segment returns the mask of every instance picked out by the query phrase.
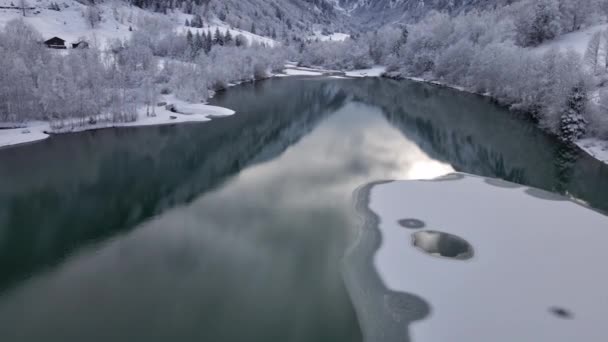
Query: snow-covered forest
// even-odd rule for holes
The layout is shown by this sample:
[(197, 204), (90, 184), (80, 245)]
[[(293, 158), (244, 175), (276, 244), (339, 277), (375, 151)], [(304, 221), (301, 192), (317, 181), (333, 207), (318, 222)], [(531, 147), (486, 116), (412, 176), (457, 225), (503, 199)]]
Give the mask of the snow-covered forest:
[[(0, 9), (0, 77), (0, 119), (4, 126), (17, 125), (29, 120), (48, 120), (57, 131), (102, 122), (134, 121), (145, 107), (145, 115), (154, 115), (156, 106), (168, 95), (193, 103), (202, 103), (214, 92), (235, 83), (264, 78), (282, 70), (287, 61), (296, 61), (302, 66), (341, 70), (362, 69), (380, 65), (387, 68), (386, 76), (436, 82), (488, 96), (514, 110), (528, 114), (545, 129), (567, 141), (575, 141), (583, 137), (608, 138), (608, 0), (561, 0), (423, 1), (418, 5), (408, 0), (393, 1), (267, 0), (104, 0), (19, 1), (0, 0), (10, 10)], [(53, 31), (73, 40), (90, 42), (89, 49), (50, 50), (42, 44)]]
[[(57, 50), (49, 49), (41, 43), (45, 40), (40, 32), (20, 18), (9, 21), (0, 32), (0, 119), (4, 126), (17, 126), (26, 121), (35, 120), (50, 121), (53, 128), (59, 131), (101, 122), (127, 122), (136, 120), (139, 108), (145, 107), (146, 115), (155, 116), (155, 109), (163, 94), (174, 94), (176, 98), (194, 103), (204, 102), (215, 91), (224, 89), (230, 84), (264, 78), (283, 68), (286, 58), (281, 47), (274, 48), (250, 39), (241, 34), (233, 36), (230, 30), (201, 24), (198, 28), (178, 30), (172, 21), (162, 16), (142, 16), (135, 19), (130, 37), (126, 39), (117, 38), (89, 48)], [(92, 27), (102, 20), (92, 5), (83, 14)]]
[(302, 64), (338, 69), (366, 68), (376, 64), (388, 66), (388, 75), (394, 77), (411, 77), (435, 81), (488, 95), (513, 109), (531, 114), (544, 128), (566, 140), (573, 141), (586, 134), (608, 138), (608, 93), (602, 89), (607, 79), (608, 53), (608, 36), (604, 31), (595, 33), (586, 52), (569, 49), (568, 40), (561, 49), (559, 45), (545, 48), (551, 41), (569, 33), (604, 24), (608, 13), (608, 0), (524, 0), (496, 9), (478, 10), (474, 9), (454, 15), (443, 12), (432, 11), (417, 23), (389, 25), (356, 36), (343, 42), (313, 41), (300, 47)]

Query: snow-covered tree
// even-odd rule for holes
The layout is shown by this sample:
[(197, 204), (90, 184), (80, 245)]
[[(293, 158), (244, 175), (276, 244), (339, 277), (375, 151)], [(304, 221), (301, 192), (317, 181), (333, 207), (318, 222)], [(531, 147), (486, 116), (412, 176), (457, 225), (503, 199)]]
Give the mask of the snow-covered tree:
[(89, 5), (85, 10), (84, 16), (87, 22), (90, 26), (92, 28), (96, 28), (99, 23), (100, 23), (102, 19), (101, 15), (101, 11), (98, 7), (94, 5)]
[(598, 31), (593, 35), (588, 44), (585, 54), (584, 59), (585, 57), (585, 62), (589, 67), (591, 71), (595, 74), (597, 74), (599, 70), (598, 68), (599, 64), (600, 51), (602, 32)]
[(516, 19), (517, 37), (518, 43), (523, 46), (535, 46), (540, 44), (545, 41), (553, 39), (561, 33), (562, 29), (560, 19), (559, 5), (557, 0), (536, 0), (529, 1), (527, 6), (522, 7)]
[(587, 102), (586, 88), (584, 83), (582, 82), (573, 87), (567, 101), (565, 111), (561, 114), (560, 129), (560, 139), (569, 142), (573, 142), (581, 138), (587, 132), (587, 122), (583, 115), (585, 113), (585, 109)]

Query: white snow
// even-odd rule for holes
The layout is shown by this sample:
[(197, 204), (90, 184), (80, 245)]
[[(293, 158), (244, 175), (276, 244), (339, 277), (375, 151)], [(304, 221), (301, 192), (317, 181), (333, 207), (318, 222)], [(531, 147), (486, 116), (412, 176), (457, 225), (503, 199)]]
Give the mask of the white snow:
[(304, 70), (297, 68), (286, 68), (285, 70), (284, 68), (284, 73), (289, 76), (319, 76), (323, 75), (323, 73), (319, 71), (314, 71)]
[(551, 49), (566, 50), (574, 50), (582, 56), (584, 55), (589, 42), (594, 34), (599, 31), (605, 30), (608, 28), (608, 24), (602, 24), (593, 26), (588, 28), (563, 35), (555, 39), (542, 44), (532, 50), (534, 50), (543, 53)]
[(350, 35), (345, 33), (339, 33), (341, 32), (333, 33), (328, 35), (324, 35), (321, 31), (316, 31), (314, 32), (316, 33), (308, 38), (312, 40), (327, 41), (337, 41), (335, 42), (345, 41), (346, 39), (350, 38)]
[(600, 161), (608, 164), (608, 141), (595, 138), (585, 138), (587, 139), (582, 139), (576, 142), (576, 145), (589, 154)]
[(349, 77), (379, 77), (384, 73), (386, 72), (386, 67), (382, 66), (374, 66), (374, 67), (367, 69), (362, 69), (349, 71), (345, 72), (345, 75)]
[(68, 133), (107, 128), (134, 127), (141, 126), (161, 125), (194, 122), (203, 122), (210, 121), (213, 117), (217, 117), (233, 115), (234, 111), (226, 108), (204, 104), (195, 104), (176, 99), (173, 95), (169, 95), (160, 100), (175, 105), (177, 109), (180, 113), (175, 113), (168, 110), (163, 107), (154, 107), (156, 116), (147, 116), (145, 107), (138, 109), (138, 117), (137, 121), (124, 123), (102, 122), (92, 125), (88, 124), (82, 125), (77, 124), (78, 120), (74, 119), (71, 125), (69, 121), (65, 123), (64, 128), (53, 130), (48, 122), (32, 122), (25, 124), (25, 127), (13, 129), (0, 129), (0, 148), (22, 144), (30, 143), (46, 139), (50, 136), (43, 132), (60, 133)]
[[(83, 38), (93, 45), (103, 50), (107, 45), (108, 41), (115, 39), (126, 40), (132, 35), (129, 27), (136, 31), (138, 20), (144, 16), (148, 17), (161, 16), (172, 21), (176, 26), (177, 32), (185, 33), (189, 28), (193, 33), (207, 31), (215, 32), (217, 27), (224, 34), (228, 29), (234, 37), (239, 34), (244, 35), (250, 43), (255, 42), (264, 44), (268, 46), (273, 46), (278, 43), (272, 39), (234, 28), (218, 20), (214, 20), (210, 25), (206, 23), (205, 28), (201, 29), (184, 26), (186, 19), (192, 20), (192, 16), (178, 11), (165, 15), (143, 10), (134, 6), (129, 6), (122, 2), (102, 2), (97, 5), (101, 11), (102, 21), (95, 28), (91, 28), (83, 16), (86, 6), (74, 0), (41, 0), (28, 2), (37, 9), (28, 11), (26, 17), (22, 17), (21, 11), (12, 9), (0, 9), (0, 28), (4, 27), (6, 23), (14, 19), (21, 18), (41, 33), (45, 40), (56, 36), (66, 40), (66, 46)], [(0, 6), (8, 6), (19, 2), (16, 0), (0, 0)], [(61, 11), (48, 10), (49, 4), (56, 2), (61, 6)]]
[[(61, 11), (48, 10), (48, 6), (54, 1), (48, 0), (35, 1), (29, 1), (30, 6), (36, 6), (35, 10), (28, 10), (26, 17), (22, 17), (21, 11), (10, 9), (0, 9), (0, 28), (4, 27), (6, 23), (14, 19), (21, 18), (41, 33), (45, 40), (56, 36), (65, 40), (67, 45), (77, 41), (81, 38), (85, 38), (92, 45), (104, 50), (109, 39), (127, 39), (131, 34), (129, 26), (135, 29), (137, 18), (142, 15), (153, 15), (134, 6), (127, 6), (122, 3), (101, 3), (97, 6), (102, 12), (102, 21), (94, 29), (85, 21), (83, 14), (86, 7), (74, 0), (64, 0), (56, 1), (61, 6)], [(12, 3), (19, 3), (15, 0), (0, 0), (0, 6), (8, 6)]]
[(16, 145), (30, 143), (46, 139), (50, 136), (43, 132), (51, 130), (47, 122), (30, 122), (26, 127), (9, 129), (0, 129), (0, 148)]
[[(495, 342), (528, 341), (604, 341), (608, 333), (608, 326), (605, 321), (608, 316), (608, 273), (602, 271), (608, 255), (605, 245), (608, 240), (608, 217), (570, 201), (555, 201), (537, 198), (525, 193), (526, 188), (504, 188), (487, 184), (483, 178), (466, 175), (464, 179), (447, 181), (403, 181), (377, 185), (371, 190), (370, 207), (380, 218), (380, 229), (383, 241), (374, 258), (374, 264), (387, 287), (392, 290), (410, 293), (419, 296), (429, 303), (432, 313), (425, 319), (414, 323), (409, 327), (413, 341), (491, 341)], [(474, 258), (465, 261), (442, 258), (426, 254), (411, 245), (411, 236), (415, 231), (436, 230), (456, 235), (468, 241), (474, 248)], [(407, 229), (398, 225), (397, 220), (412, 218), (424, 221), (427, 227), (420, 230)], [(564, 308), (573, 314), (572, 319), (560, 318), (550, 312), (551, 307)]]

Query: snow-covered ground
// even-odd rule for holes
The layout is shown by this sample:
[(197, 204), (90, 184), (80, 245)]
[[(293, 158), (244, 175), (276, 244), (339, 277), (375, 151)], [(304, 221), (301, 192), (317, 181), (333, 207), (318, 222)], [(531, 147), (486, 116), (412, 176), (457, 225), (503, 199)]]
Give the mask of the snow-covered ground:
[[(30, 6), (34, 6), (35, 10), (28, 10), (24, 18), (21, 11), (12, 9), (0, 9), (0, 28), (13, 19), (21, 18), (41, 33), (45, 40), (56, 36), (66, 40), (66, 46), (83, 38), (93, 45), (103, 50), (109, 40), (118, 39), (127, 39), (131, 34), (128, 27), (135, 29), (137, 20), (140, 16), (153, 14), (133, 6), (127, 6), (122, 3), (114, 2), (100, 3), (98, 6), (101, 11), (102, 21), (92, 29), (85, 19), (84, 14), (87, 7), (74, 0), (60, 0), (56, 1), (46, 0), (29, 1)], [(19, 2), (15, 0), (0, 0), (0, 6), (8, 6)], [(62, 11), (50, 10), (49, 5), (55, 1), (59, 5)]]
[[(389, 290), (409, 293), (427, 302), (431, 309), (426, 318), (410, 325), (410, 334), (413, 341), (574, 341), (604, 341), (608, 331), (605, 320), (608, 315), (608, 273), (600, 271), (608, 254), (605, 243), (608, 239), (608, 217), (560, 196), (506, 182), (459, 174), (454, 174), (435, 181), (403, 181), (374, 185), (369, 196), (369, 209), (379, 216), (379, 228), (382, 242), (373, 259), (374, 267)], [(421, 237), (431, 231), (438, 231), (462, 238), (472, 246), (472, 258), (467, 260), (451, 259), (429, 254), (412, 245), (414, 234)], [(452, 254), (454, 247), (445, 240), (427, 241), (429, 250), (436, 247)], [(406, 316), (417, 309), (413, 307), (401, 312)], [(408, 219), (410, 229), (397, 221)]]
[(576, 142), (577, 145), (593, 157), (607, 164), (608, 164), (608, 141), (598, 139), (594, 138), (585, 138), (587, 139), (582, 139)]
[[(131, 34), (130, 28), (136, 31), (138, 22), (141, 18), (160, 16), (173, 22), (178, 32), (185, 33), (189, 29), (194, 33), (202, 30), (214, 32), (217, 28), (224, 34), (228, 29), (234, 37), (239, 34), (244, 35), (250, 43), (255, 42), (271, 46), (278, 44), (275, 40), (238, 29), (230, 27), (226, 24), (216, 19), (206, 24), (204, 29), (191, 28), (184, 25), (186, 19), (192, 20), (192, 15), (177, 12), (166, 15), (143, 10), (135, 6), (129, 6), (125, 3), (116, 1), (100, 2), (97, 6), (101, 12), (102, 21), (93, 28), (85, 19), (86, 6), (74, 0), (40, 0), (36, 1), (29, 1), (29, 5), (36, 9), (26, 11), (26, 16), (22, 17), (22, 11), (14, 9), (0, 9), (0, 28), (4, 27), (6, 23), (14, 19), (21, 18), (40, 32), (45, 40), (56, 36), (65, 40), (67, 45), (78, 41), (82, 38), (100, 49), (104, 49), (109, 41), (116, 39), (124, 40), (129, 38)], [(0, 7), (8, 7), (19, 2), (16, 0), (0, 0)], [(57, 3), (61, 9), (60, 11), (48, 9), (51, 3)]]
[(344, 33), (333, 33), (328, 35), (324, 35), (321, 31), (316, 31), (314, 32), (316, 33), (308, 38), (312, 40), (327, 41), (343, 41), (351, 37), (349, 36), (351, 35)]
[(331, 70), (321, 68), (301, 67), (292, 62), (290, 62), (285, 64), (284, 74), (290, 76), (318, 76), (327, 75), (333, 78), (354, 78), (375, 77), (379, 77), (386, 72), (386, 67), (382, 66), (377, 66), (367, 69), (362, 69), (349, 71)]
[(319, 71), (301, 70), (303, 69), (293, 68), (286, 68), (284, 71), (285, 75), (290, 76), (319, 76), (323, 75), (323, 73)]
[(138, 110), (138, 117), (136, 121), (123, 123), (103, 122), (96, 124), (72, 125), (68, 122), (64, 123), (64, 128), (55, 131), (48, 122), (31, 122), (24, 125), (24, 127), (11, 129), (0, 129), (0, 148), (5, 147), (29, 143), (44, 140), (50, 136), (47, 132), (54, 133), (69, 133), (108, 128), (130, 127), (171, 124), (193, 122), (203, 122), (210, 121), (213, 117), (217, 117), (233, 115), (235, 112), (226, 108), (204, 104), (196, 104), (190, 103), (177, 99), (170, 94), (159, 100), (174, 105), (179, 113), (176, 113), (168, 110), (163, 106), (153, 108), (156, 116), (147, 116), (145, 107)]
[(585, 53), (590, 40), (595, 33), (608, 29), (608, 24), (602, 24), (589, 27), (582, 30), (570, 33), (560, 36), (553, 40), (544, 43), (537, 47), (533, 48), (533, 50), (543, 53), (551, 49), (566, 50), (572, 50), (577, 52), (583, 57)]
[(386, 72), (386, 67), (382, 66), (374, 66), (374, 67), (367, 69), (362, 69), (349, 71), (345, 72), (345, 75), (349, 77), (379, 77)]

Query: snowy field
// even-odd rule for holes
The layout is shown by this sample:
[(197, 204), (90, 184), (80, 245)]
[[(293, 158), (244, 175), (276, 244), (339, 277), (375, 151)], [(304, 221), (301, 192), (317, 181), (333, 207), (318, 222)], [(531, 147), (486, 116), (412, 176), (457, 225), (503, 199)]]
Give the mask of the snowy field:
[[(21, 18), (41, 33), (45, 40), (56, 36), (66, 40), (66, 46), (83, 38), (100, 49), (104, 49), (109, 40), (118, 39), (123, 40), (129, 38), (131, 34), (129, 27), (136, 28), (137, 18), (151, 13), (133, 6), (127, 6), (116, 3), (103, 3), (98, 5), (102, 13), (102, 21), (93, 29), (85, 19), (85, 9), (88, 7), (73, 0), (65, 0), (55, 1), (60, 5), (61, 11), (52, 10), (48, 8), (54, 1), (41, 0), (34, 2), (30, 0), (30, 6), (35, 6), (36, 10), (28, 10), (24, 18), (21, 11), (10, 9), (0, 9), (0, 27), (4, 27), (10, 20)], [(8, 6), (12, 3), (19, 3), (15, 0), (0, 0), (0, 6)]]
[[(374, 256), (374, 265), (389, 290), (409, 293), (421, 297), (432, 308), (429, 316), (409, 327), (413, 341), (565, 341), (604, 341), (608, 331), (605, 319), (608, 315), (608, 274), (600, 271), (608, 254), (605, 243), (608, 239), (608, 217), (560, 196), (506, 182), (459, 174), (452, 174), (433, 181), (402, 181), (376, 185), (371, 189), (369, 209), (379, 216), (382, 243)], [(453, 259), (427, 253), (412, 245), (413, 237), (432, 236), (432, 231), (451, 234), (462, 239), (472, 247), (471, 253)], [(450, 256), (461, 245), (430, 239), (421, 245), (426, 250), (438, 249)]]
[[(56, 36), (66, 40), (66, 45), (84, 39), (102, 50), (106, 48), (108, 42), (115, 39), (126, 40), (131, 36), (130, 28), (136, 31), (138, 21), (145, 17), (158, 17), (172, 21), (177, 31), (185, 34), (188, 29), (195, 33), (202, 30), (214, 32), (217, 28), (224, 34), (228, 29), (234, 37), (239, 34), (245, 35), (249, 43), (257, 42), (271, 47), (278, 43), (275, 40), (231, 27), (217, 19), (205, 24), (205, 28), (199, 29), (185, 26), (185, 19), (192, 20), (192, 15), (177, 12), (167, 15), (163, 15), (144, 10), (134, 6), (129, 6), (121, 2), (102, 2), (97, 5), (101, 12), (101, 22), (92, 28), (85, 18), (87, 6), (81, 4), (74, 0), (61, 0), (57, 1), (45, 0), (39, 0), (35, 2), (30, 0), (30, 5), (36, 9), (28, 10), (24, 18), (20, 10), (10, 9), (0, 9), (0, 28), (4, 27), (6, 23), (14, 19), (23, 18), (25, 22), (31, 25), (41, 33), (45, 40)], [(0, 0), (0, 6), (8, 7), (19, 2), (16, 0)], [(52, 2), (59, 4), (61, 11), (48, 9)]]

